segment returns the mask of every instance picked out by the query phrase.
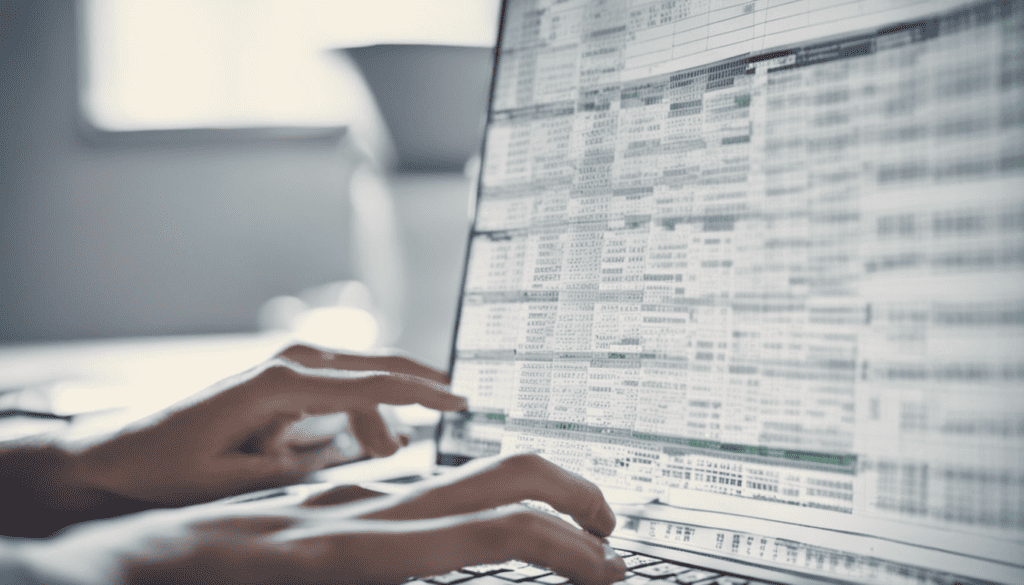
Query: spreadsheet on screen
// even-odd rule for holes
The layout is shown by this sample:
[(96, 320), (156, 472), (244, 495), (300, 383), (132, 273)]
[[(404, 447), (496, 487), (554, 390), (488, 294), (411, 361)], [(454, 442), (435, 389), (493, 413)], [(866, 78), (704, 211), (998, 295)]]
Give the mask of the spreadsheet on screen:
[(610, 489), (626, 489), (669, 503), (869, 534), (892, 530), (919, 544), (944, 531), (1018, 543), (1024, 540), (1024, 11), (1020, 2), (754, 1), (699, 0), (612, 2), (509, 1), (506, 6), (453, 360), (453, 391), (470, 397), (471, 414), (443, 431), (441, 449), (469, 456), (534, 451)]

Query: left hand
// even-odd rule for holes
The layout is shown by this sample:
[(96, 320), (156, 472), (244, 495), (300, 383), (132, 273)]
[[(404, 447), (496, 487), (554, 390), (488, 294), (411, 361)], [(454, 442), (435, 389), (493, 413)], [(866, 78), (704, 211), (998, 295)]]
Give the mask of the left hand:
[[(597, 486), (532, 454), (477, 460), (448, 475), (414, 485), (403, 495), (383, 496), (357, 486), (336, 486), (299, 502), (285, 497), (237, 503), (221, 502), (173, 510), (160, 510), (78, 525), (54, 538), (28, 542), (21, 547), (21, 559), (42, 581), (86, 585), (151, 585), (155, 583), (323, 583), (328, 582), (400, 584), (408, 578), (442, 574), (465, 566), (496, 563), (516, 559), (547, 567), (581, 585), (606, 585), (623, 579), (626, 566), (603, 539), (615, 527), (615, 516)], [(523, 499), (539, 500), (572, 517), (585, 531), (560, 519), (518, 504)]]
[(302, 345), (290, 347), (262, 365), (217, 384), (184, 403), (176, 405), (125, 430), (83, 448), (71, 448), (62, 478), (70, 486), (107, 492), (156, 505), (178, 506), (203, 502), (251, 490), (294, 483), (312, 472), (344, 460), (331, 440), (296, 449), (285, 436), (292, 424), (307, 416), (346, 412), (349, 417), (349, 430), (370, 456), (391, 456), (400, 446), (378, 411), (378, 404), (403, 405), (416, 403), (442, 411), (465, 410), (467, 402), (441, 388), (449, 382), (445, 374), (404, 357), (381, 357), (337, 354)]

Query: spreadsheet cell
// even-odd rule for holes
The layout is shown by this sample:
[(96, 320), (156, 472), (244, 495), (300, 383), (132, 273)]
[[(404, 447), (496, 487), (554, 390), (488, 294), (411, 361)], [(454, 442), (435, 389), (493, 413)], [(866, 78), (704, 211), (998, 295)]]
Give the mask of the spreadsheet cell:
[(793, 1), (774, 2), (770, 2), (767, 9), (766, 18), (769, 21), (790, 17), (805, 17), (809, 8), (807, 0), (791, 0)]
[(708, 37), (708, 49), (716, 49), (729, 46), (738, 51), (744, 51), (749, 50), (752, 39), (752, 32), (749, 27), (717, 33)]
[(859, 2), (847, 0), (834, 0), (831, 4), (827, 2), (823, 3), (815, 3), (814, 9), (808, 12), (808, 25), (815, 25), (847, 19), (857, 16), (861, 14), (862, 8)]
[(752, 33), (751, 28), (755, 22), (755, 18), (753, 12), (743, 10), (743, 7), (738, 6), (733, 9), (719, 11), (715, 16), (717, 20), (708, 24), (708, 38), (728, 33), (745, 30), (749, 39)]
[(665, 35), (656, 37), (646, 41), (630, 43), (629, 47), (623, 53), (628, 57), (635, 57), (641, 55), (649, 54), (671, 49), (673, 44), (673, 37), (670, 33)]

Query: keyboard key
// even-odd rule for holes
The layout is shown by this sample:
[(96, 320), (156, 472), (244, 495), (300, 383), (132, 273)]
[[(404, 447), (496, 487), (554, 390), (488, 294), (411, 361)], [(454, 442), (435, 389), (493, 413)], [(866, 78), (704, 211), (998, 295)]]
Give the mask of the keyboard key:
[(500, 566), (508, 570), (517, 570), (526, 567), (531, 566), (530, 564), (522, 561), (516, 560), (511, 560), (501, 564)]
[(635, 554), (625, 558), (623, 560), (627, 568), (632, 569), (638, 567), (663, 562), (659, 559), (639, 554)]
[(629, 550), (615, 548), (614, 550), (618, 553), (620, 557), (626, 557), (634, 555), (635, 554), (631, 551), (627, 551)]
[(503, 564), (485, 564), (469, 567), (464, 567), (461, 571), (472, 573), (478, 575), (490, 574), (508, 570)]
[(504, 580), (514, 582), (520, 582), (529, 580), (534, 578), (536, 575), (520, 572), (523, 570), (519, 570), (515, 571), (509, 571), (496, 574), (497, 577)]
[(516, 572), (534, 577), (546, 575), (552, 572), (551, 570), (531, 565), (517, 569)]
[(508, 581), (501, 580), (494, 575), (483, 575), (475, 577), (471, 582), (469, 582), (464, 585), (509, 585)]
[(535, 580), (535, 582), (542, 583), (546, 585), (563, 585), (569, 582), (569, 579), (560, 575), (552, 574), (548, 574), (550, 575), (543, 576)]
[(633, 570), (637, 574), (652, 578), (661, 578), (670, 576), (687, 571), (691, 568), (666, 562), (663, 562), (658, 564), (640, 567)]
[(676, 582), (684, 584), (693, 584), (708, 579), (719, 576), (718, 573), (697, 569), (693, 569), (686, 572), (675, 575)]
[(721, 576), (716, 578), (705, 581), (702, 581), (694, 585), (743, 585), (748, 583), (747, 579), (741, 577), (731, 576)]
[(453, 585), (472, 578), (476, 576), (475, 575), (458, 571), (453, 571), (447, 574), (438, 576), (429, 577), (426, 579), (438, 585)]

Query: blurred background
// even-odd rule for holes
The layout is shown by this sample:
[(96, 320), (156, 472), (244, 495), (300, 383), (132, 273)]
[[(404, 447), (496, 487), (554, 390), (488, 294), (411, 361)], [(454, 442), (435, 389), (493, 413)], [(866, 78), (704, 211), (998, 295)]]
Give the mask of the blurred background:
[(266, 333), (276, 340), (303, 339), (331, 346), (370, 350), (393, 346), (443, 370), (447, 368), (498, 24), (498, 0), (401, 1), (261, 0), (4, 0), (0, 2), (0, 247), (0, 343), (6, 350), (9, 383), (20, 349), (69, 340)]

